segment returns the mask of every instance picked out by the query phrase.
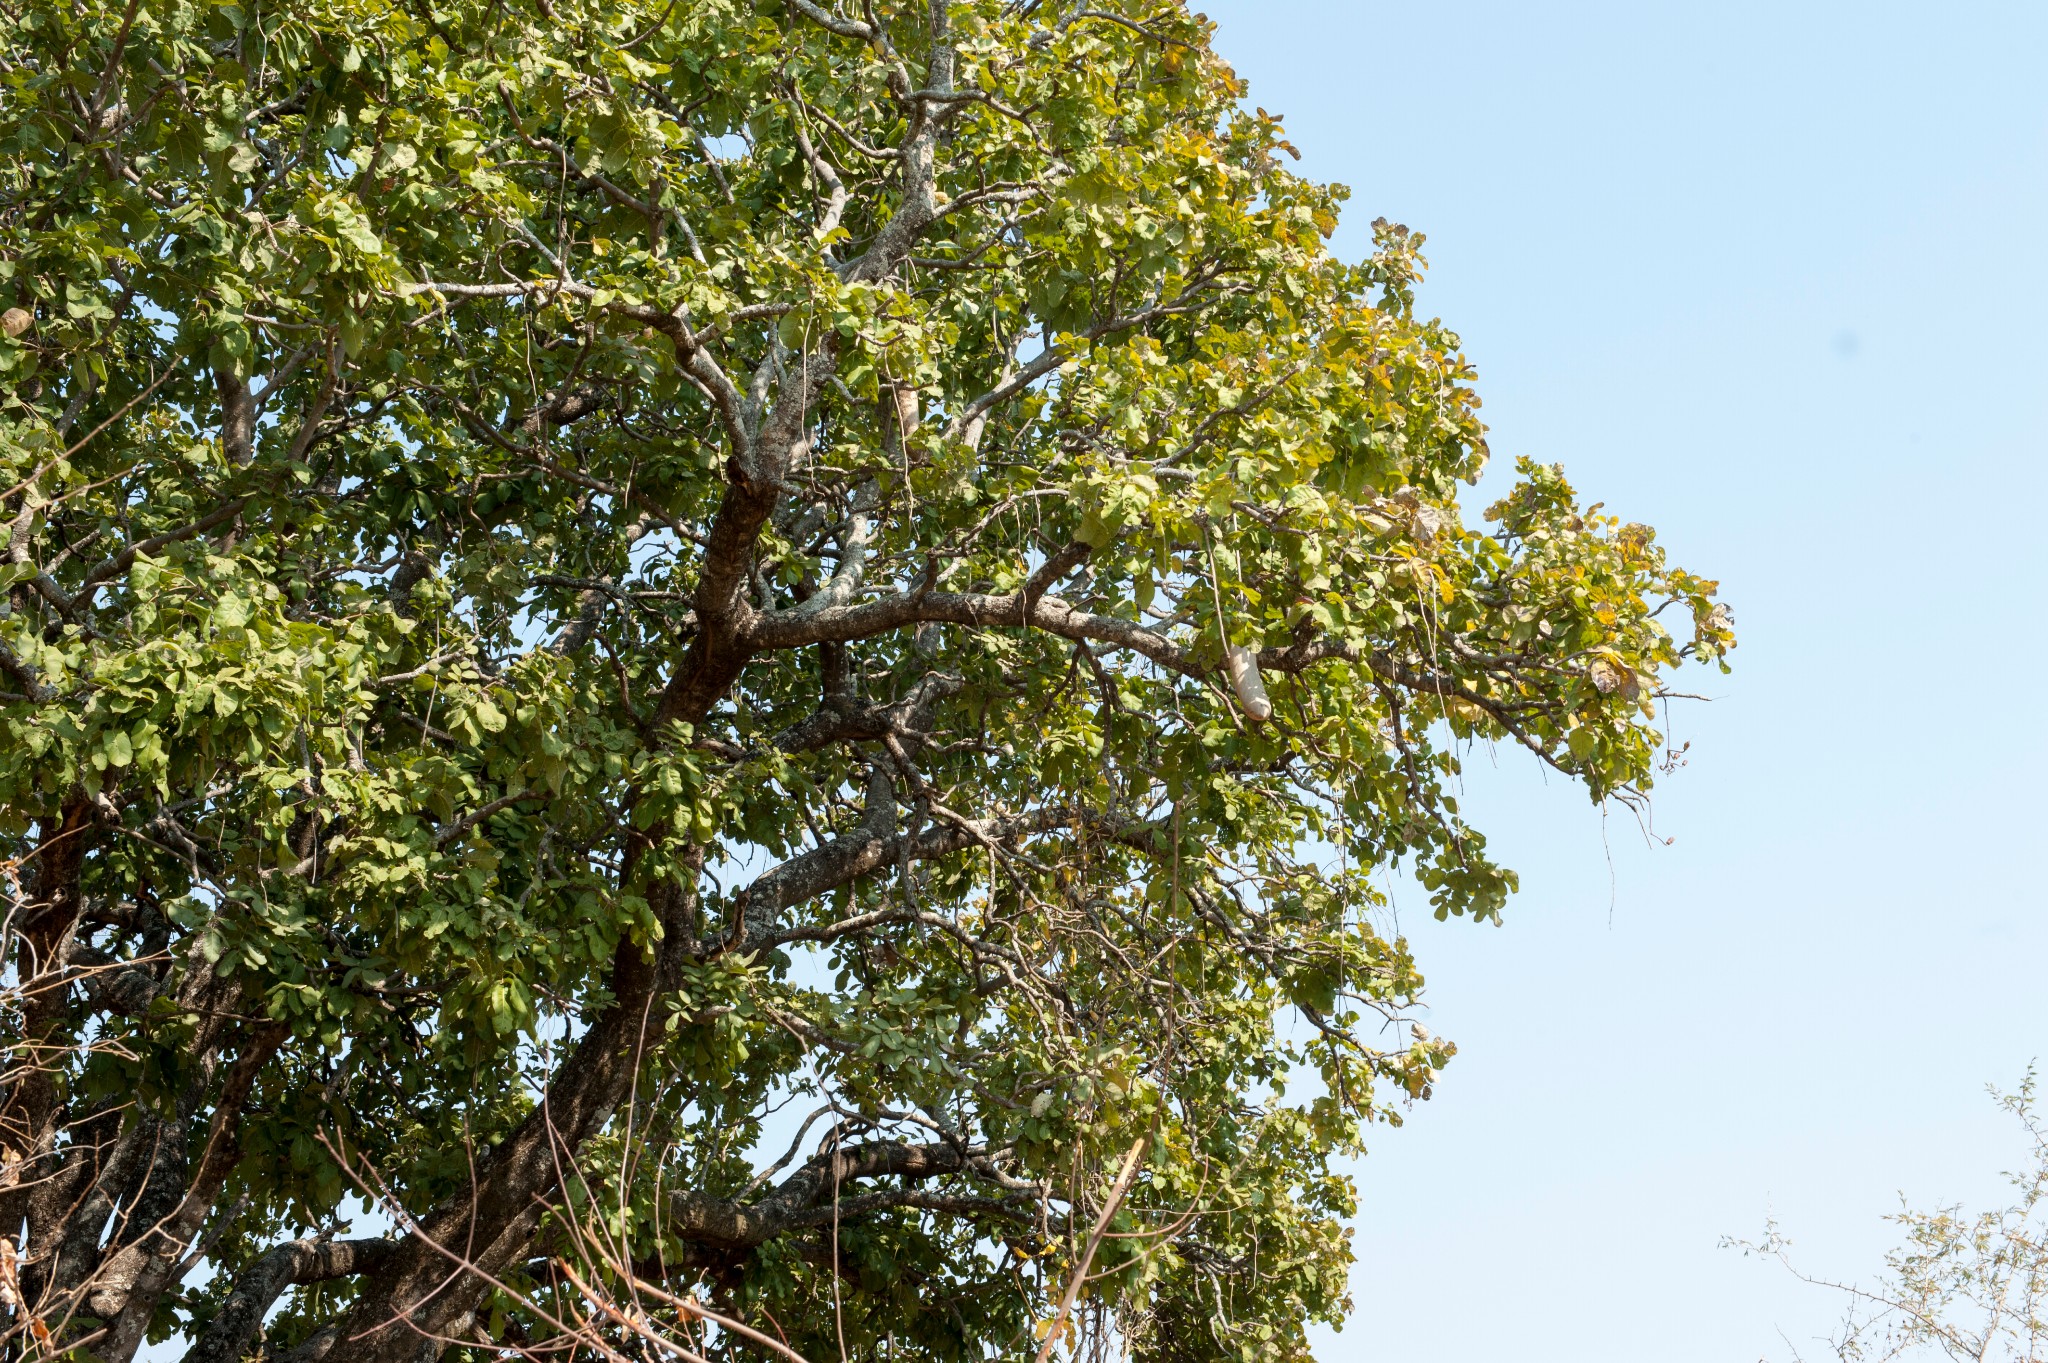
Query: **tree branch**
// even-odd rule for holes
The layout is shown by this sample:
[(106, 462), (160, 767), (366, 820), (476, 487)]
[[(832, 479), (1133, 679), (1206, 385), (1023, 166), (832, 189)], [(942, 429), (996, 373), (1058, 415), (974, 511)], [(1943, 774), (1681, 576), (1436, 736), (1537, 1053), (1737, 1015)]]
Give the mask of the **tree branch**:
[(245, 467), (253, 461), (256, 413), (254, 401), (246, 383), (229, 369), (215, 369), (214, 374), (221, 410), (221, 436), (223, 452), (229, 465), (236, 468)]
[[(846, 1185), (868, 1179), (896, 1177), (913, 1183), (970, 1171), (989, 1162), (986, 1146), (947, 1143), (913, 1144), (899, 1140), (883, 1140), (829, 1150), (808, 1161), (763, 1198), (750, 1203), (708, 1197), (700, 1193), (678, 1193), (670, 1202), (671, 1227), (680, 1238), (708, 1244), (728, 1253), (752, 1249), (783, 1233), (820, 1224), (832, 1215), (834, 1195)], [(1005, 1207), (1001, 1199), (943, 1197), (906, 1188), (837, 1198), (841, 1215), (908, 1205), (950, 1211), (995, 1211)]]
[(244, 1269), (217, 1315), (184, 1355), (181, 1363), (236, 1363), (248, 1354), (269, 1309), (286, 1288), (374, 1272), (389, 1260), (398, 1242), (385, 1239), (328, 1240), (316, 1237), (285, 1242), (265, 1252)]
[(148, 556), (171, 544), (201, 535), (234, 519), (252, 502), (253, 496), (244, 495), (221, 505), (197, 520), (177, 529), (163, 532), (134, 543), (87, 571), (74, 598), (81, 608), (89, 604), (99, 585), (129, 569), (138, 556)]
[[(1012, 373), (999, 385), (962, 406), (947, 427), (947, 439), (959, 438), (982, 416), (1053, 372), (1077, 353), (1076, 347), (1050, 342), (1041, 354)], [(1188, 312), (1202, 295), (1219, 290), (1214, 273), (1204, 273), (1172, 301), (1106, 320), (1075, 336), (1076, 341), (1088, 342)]]
[(738, 950), (755, 950), (775, 937), (780, 916), (787, 910), (875, 871), (910, 861), (931, 860), (978, 846), (1071, 825), (1075, 817), (1070, 811), (1050, 809), (986, 820), (964, 820), (906, 835), (895, 832), (893, 797), (885, 820), (876, 814), (876, 794), (871, 790), (869, 815), (857, 829), (790, 859), (764, 873), (736, 897), (742, 918)]

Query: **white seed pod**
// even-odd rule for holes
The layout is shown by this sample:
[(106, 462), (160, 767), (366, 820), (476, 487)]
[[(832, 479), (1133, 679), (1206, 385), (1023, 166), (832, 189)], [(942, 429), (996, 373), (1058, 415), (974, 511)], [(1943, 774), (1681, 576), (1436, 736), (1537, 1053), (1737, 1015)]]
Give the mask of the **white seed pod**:
[(1271, 717), (1273, 708), (1257, 665), (1257, 655), (1252, 649), (1242, 646), (1232, 646), (1227, 650), (1225, 658), (1226, 669), (1239, 704), (1248, 718), (1256, 722), (1263, 722)]
[(25, 309), (14, 307), (0, 314), (0, 328), (10, 338), (16, 338), (27, 332), (33, 325), (33, 315)]
[(922, 410), (921, 395), (918, 389), (907, 385), (896, 385), (893, 390), (897, 421), (900, 429), (907, 434), (917, 430), (922, 420)]

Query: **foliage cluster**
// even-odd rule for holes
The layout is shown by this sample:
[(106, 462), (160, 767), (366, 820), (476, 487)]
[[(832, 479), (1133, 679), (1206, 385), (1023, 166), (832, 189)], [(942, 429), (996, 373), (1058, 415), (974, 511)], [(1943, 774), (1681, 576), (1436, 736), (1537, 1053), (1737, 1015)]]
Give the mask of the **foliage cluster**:
[[(1529, 466), (1479, 529), (1457, 507), (1487, 450), (1458, 336), (1416, 309), (1421, 235), (1381, 222), (1360, 264), (1326, 249), (1344, 193), (1288, 170), (1291, 149), (1182, 6), (997, 0), (492, 0), (17, 0), (0, 32), (0, 590), (0, 818), (9, 956), (0, 1225), (25, 1228), (8, 1347), (127, 1362), (146, 1340), (184, 1339), (189, 1359), (412, 1360), (450, 1347), (635, 1349), (633, 1328), (590, 1302), (642, 1291), (639, 1320), (710, 1304), (809, 1357), (976, 1359), (1035, 1351), (1106, 1210), (1081, 1314), (1149, 1360), (1300, 1359), (1307, 1324), (1343, 1317), (1352, 1187), (1331, 1165), (1431, 1086), (1452, 1047), (1391, 1026), (1422, 985), (1374, 877), (1412, 866), (1441, 914), (1496, 919), (1515, 882), (1458, 812), (1459, 755), (1475, 743), (1525, 749), (1599, 798), (1638, 798), (1658, 766), (1658, 704), (1675, 669), (1733, 646), (1714, 584), (1671, 565), (1649, 529), (1584, 506), (1556, 468)], [(1226, 649), (1254, 656), (1274, 709), (1255, 721), (1224, 680)], [(384, 1208), (389, 1235), (337, 1239), (353, 1192)], [(760, 1347), (727, 1329), (690, 1337), (705, 1355)], [(1114, 1205), (1105, 1189), (1135, 1144), (1143, 1166)]]

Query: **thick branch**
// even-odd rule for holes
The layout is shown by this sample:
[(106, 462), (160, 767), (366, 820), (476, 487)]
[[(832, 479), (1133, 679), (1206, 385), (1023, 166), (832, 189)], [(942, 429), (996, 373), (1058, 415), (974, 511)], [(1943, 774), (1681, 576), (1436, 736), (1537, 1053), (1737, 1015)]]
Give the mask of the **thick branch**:
[(816, 233), (821, 241), (830, 236), (839, 226), (850, 197), (849, 193), (837, 172), (813, 145), (800, 121), (795, 124), (794, 131), (800, 152), (827, 194), (827, 201), (819, 217)]
[(809, 0), (790, 0), (795, 9), (822, 27), (835, 34), (865, 42), (875, 42), (878, 38), (876, 31), (867, 24), (857, 20), (844, 19), (831, 14)]
[(173, 1287), (187, 1265), (183, 1261), (185, 1251), (219, 1198), (227, 1176), (240, 1155), (239, 1130), (251, 1085), (283, 1041), (284, 1025), (271, 1022), (259, 1030), (227, 1072), (190, 1187), (172, 1214), (114, 1255), (95, 1277), (90, 1302), (97, 1314), (114, 1316), (108, 1338), (95, 1352), (112, 1363), (127, 1363), (142, 1342), (164, 1292)]
[(214, 372), (221, 410), (221, 436), (223, 452), (230, 467), (246, 467), (253, 460), (256, 412), (252, 396), (245, 382), (231, 371), (222, 369)]
[(236, 1363), (248, 1354), (267, 1312), (286, 1288), (373, 1272), (389, 1261), (397, 1242), (382, 1239), (330, 1240), (311, 1238), (282, 1243), (261, 1255), (242, 1272), (218, 1314), (183, 1356), (183, 1363)]
[(351, 1363), (414, 1363), (422, 1336), (461, 1337), (471, 1329), (487, 1282), (475, 1272), (450, 1278), (447, 1255), (455, 1252), (482, 1273), (496, 1275), (526, 1255), (557, 1180), (564, 1151), (572, 1155), (603, 1128), (627, 1093), (653, 1031), (661, 1026), (653, 1001), (674, 988), (691, 937), (687, 927), (696, 909), (695, 888), (664, 879), (649, 892), (663, 929), (657, 943), (623, 942), (615, 955), (609, 984), (611, 999), (557, 1070), (537, 1107), (508, 1138), (479, 1160), (471, 1192), (442, 1204), (400, 1243), (345, 1317), (293, 1356), (306, 1359), (345, 1358)]
[(800, 1167), (765, 1197), (750, 1203), (706, 1197), (699, 1193), (680, 1193), (671, 1201), (671, 1226), (681, 1238), (706, 1243), (726, 1251), (752, 1249), (785, 1232), (815, 1224), (819, 1208), (829, 1214), (834, 1195), (859, 1180), (887, 1177), (921, 1181), (965, 1171), (987, 1156), (982, 1146), (960, 1147), (946, 1143), (916, 1144), (891, 1139), (845, 1147), (819, 1155)]
[(18, 1224), (34, 1182), (51, 1171), (53, 1138), (59, 1100), (54, 1053), (62, 1047), (68, 990), (36, 987), (62, 977), (83, 907), (79, 881), (86, 851), (95, 835), (90, 806), (80, 800), (42, 822), (26, 899), (6, 905), (5, 913), (14, 919), (14, 972), (21, 985), (20, 1045), (8, 1059), (13, 1079), (0, 1103), (0, 1143), (30, 1160), (24, 1176), (0, 1194), (0, 1208), (9, 1229)]
[(753, 651), (747, 637), (754, 613), (746, 595), (757, 540), (776, 509), (789, 471), (808, 449), (817, 392), (831, 372), (835, 361), (829, 348), (803, 356), (788, 376), (757, 436), (727, 462), (728, 483), (706, 540), (696, 602), (698, 632), (662, 696), (656, 722), (698, 724), (737, 679)]
[(1008, 594), (921, 592), (914, 590), (800, 619), (783, 612), (756, 620), (750, 639), (758, 649), (785, 649), (826, 641), (849, 642), (917, 624), (944, 623), (983, 628), (1030, 627), (1071, 639), (1108, 643), (1136, 652), (1166, 668), (1198, 679), (1210, 671), (1195, 664), (1187, 649), (1162, 634), (1130, 621), (1084, 611), (1053, 594), (1030, 599), (1027, 588)]
[(952, 675), (934, 673), (924, 677), (903, 699), (887, 705), (860, 705), (848, 695), (831, 694), (817, 712), (779, 732), (770, 741), (775, 748), (790, 753), (813, 751), (838, 742), (881, 739), (892, 736), (920, 744), (930, 720), (930, 709), (939, 699), (959, 692), (963, 682)]
[[(850, 282), (875, 281), (888, 277), (907, 259), (919, 235), (937, 218), (939, 210), (936, 193), (936, 151), (947, 97), (953, 92), (954, 56), (945, 0), (933, 0), (929, 8), (931, 48), (925, 89), (914, 96), (900, 67), (891, 76), (898, 98), (910, 104), (908, 126), (898, 148), (901, 171), (901, 202), (889, 221), (882, 226), (862, 255), (840, 267), (841, 276)], [(861, 36), (881, 46), (887, 39), (865, 24), (857, 35), (837, 26), (813, 5), (800, 5), (808, 17), (848, 36)]]
[(854, 494), (846, 528), (842, 536), (839, 558), (832, 577), (821, 589), (792, 609), (791, 613), (801, 616), (814, 614), (851, 602), (862, 583), (866, 556), (872, 539), (872, 515), (878, 499), (876, 483), (871, 479), (863, 482)]
[(28, 700), (38, 705), (45, 704), (57, 698), (58, 691), (43, 681), (38, 670), (17, 655), (4, 642), (0, 642), (0, 669), (16, 680), (23, 688)]

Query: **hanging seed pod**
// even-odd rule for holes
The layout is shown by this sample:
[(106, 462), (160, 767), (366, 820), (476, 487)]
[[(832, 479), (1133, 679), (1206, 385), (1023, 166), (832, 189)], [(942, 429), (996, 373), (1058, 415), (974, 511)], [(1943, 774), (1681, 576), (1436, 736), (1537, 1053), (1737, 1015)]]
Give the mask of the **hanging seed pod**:
[(17, 338), (27, 332), (33, 325), (33, 317), (31, 313), (16, 306), (0, 314), (0, 328), (10, 338)]
[(1257, 665), (1257, 655), (1252, 649), (1242, 646), (1231, 646), (1226, 652), (1226, 669), (1239, 704), (1248, 718), (1256, 722), (1263, 722), (1271, 717), (1273, 708)]
[(894, 385), (893, 396), (896, 408), (896, 417), (899, 428), (906, 436), (916, 431), (921, 423), (921, 395), (917, 389), (908, 385)]

